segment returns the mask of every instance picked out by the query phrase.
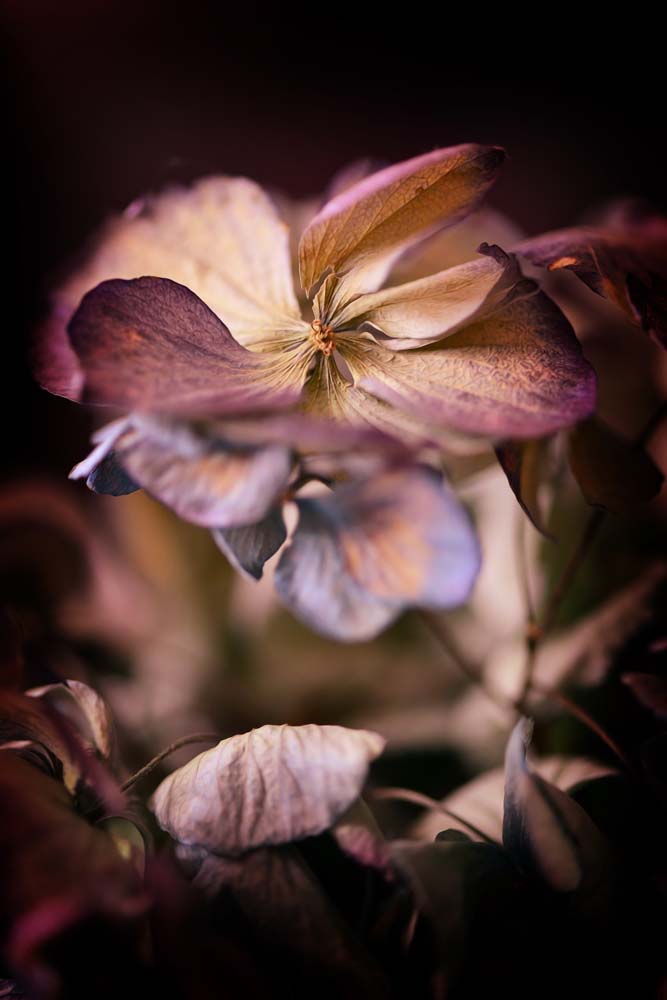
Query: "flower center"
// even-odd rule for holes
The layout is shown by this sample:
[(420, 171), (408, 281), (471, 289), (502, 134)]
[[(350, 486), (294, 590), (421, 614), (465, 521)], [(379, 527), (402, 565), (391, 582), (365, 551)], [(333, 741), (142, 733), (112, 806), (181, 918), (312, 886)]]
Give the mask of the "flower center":
[(326, 357), (330, 357), (335, 348), (335, 336), (333, 327), (322, 323), (322, 320), (314, 320), (311, 324), (311, 330), (310, 337), (317, 349), (321, 351)]

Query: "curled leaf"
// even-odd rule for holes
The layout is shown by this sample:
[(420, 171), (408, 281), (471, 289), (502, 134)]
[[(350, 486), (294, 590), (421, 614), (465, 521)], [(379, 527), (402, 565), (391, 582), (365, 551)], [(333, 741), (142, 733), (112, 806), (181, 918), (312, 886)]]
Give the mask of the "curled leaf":
[(112, 713), (106, 702), (93, 688), (82, 682), (70, 679), (60, 683), (31, 689), (25, 693), (29, 696), (42, 700), (53, 708), (73, 725), (75, 729), (88, 746), (95, 749), (105, 758), (110, 758), (114, 747), (114, 725)]
[(555, 891), (572, 892), (585, 884), (597, 883), (607, 862), (608, 852), (604, 839), (582, 808), (567, 794), (532, 771), (528, 764), (526, 753), (531, 731), (526, 719), (521, 719), (513, 731), (506, 751), (503, 832), (503, 845), (523, 872), (539, 874)]
[(553, 538), (546, 527), (545, 520), (540, 501), (540, 487), (543, 482), (543, 470), (545, 454), (549, 443), (548, 437), (523, 441), (509, 440), (500, 443), (495, 447), (496, 456), (521, 507), (535, 528), (547, 538)]
[(516, 249), (535, 265), (553, 270), (569, 269), (594, 292), (609, 299), (662, 346), (667, 346), (667, 218), (654, 215), (638, 219), (610, 217), (607, 225), (569, 229), (545, 234), (522, 242)]

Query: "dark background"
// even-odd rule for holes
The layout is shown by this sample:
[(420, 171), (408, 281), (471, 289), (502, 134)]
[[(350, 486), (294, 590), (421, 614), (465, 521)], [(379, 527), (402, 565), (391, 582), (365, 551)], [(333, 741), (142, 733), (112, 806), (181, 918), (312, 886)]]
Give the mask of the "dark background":
[(632, 192), (662, 203), (665, 169), (662, 56), (654, 28), (632, 20), (633, 10), (615, 9), (613, 24), (587, 29), (586, 9), (451, 7), (408, 2), (402, 7), (323, 4), (311, 7), (184, 0), (183, 4), (100, 0), (48, 2), (5, 1), (1, 8), (6, 67), (4, 240), (10, 263), (4, 270), (3, 381), (4, 475), (48, 471), (60, 476), (87, 450), (88, 422), (77, 406), (48, 396), (32, 384), (25, 358), (31, 332), (44, 309), (45, 291), (97, 223), (145, 191), (210, 172), (242, 173), (296, 195), (320, 192), (335, 169), (362, 155), (393, 161), (442, 145), (474, 140), (503, 144), (511, 157), (491, 200), (530, 233), (573, 222), (599, 201)]

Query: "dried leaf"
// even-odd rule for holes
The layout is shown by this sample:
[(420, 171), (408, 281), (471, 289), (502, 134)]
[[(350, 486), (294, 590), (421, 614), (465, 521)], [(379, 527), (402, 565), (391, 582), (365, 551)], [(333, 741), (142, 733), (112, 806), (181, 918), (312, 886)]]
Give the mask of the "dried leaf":
[(532, 771), (527, 762), (526, 753), (530, 732), (526, 719), (521, 719), (514, 729), (507, 747), (503, 831), (503, 845), (523, 872), (539, 874), (554, 890), (571, 893), (583, 886), (588, 889), (605, 879), (603, 873), (608, 861), (608, 850), (604, 838), (581, 807), (567, 794)]
[(318, 834), (331, 827), (359, 795), (366, 779), (369, 763), (382, 752), (384, 741), (377, 734), (331, 726), (310, 725), (297, 727), (267, 725), (251, 732), (224, 740), (216, 747), (201, 754), (166, 778), (154, 793), (152, 807), (160, 826), (181, 843), (232, 857), (262, 846), (284, 844)]
[(112, 756), (115, 741), (114, 722), (110, 708), (104, 700), (95, 690), (85, 683), (71, 679), (63, 682), (31, 689), (26, 692), (28, 696), (42, 700), (50, 705), (70, 723), (88, 746), (98, 751), (106, 759)]
[(520, 243), (516, 250), (537, 266), (556, 270), (569, 269), (594, 292), (609, 299), (662, 346), (667, 346), (667, 218), (655, 215), (639, 220), (622, 220), (611, 218), (607, 226), (563, 230), (545, 234)]
[(570, 466), (587, 502), (615, 513), (621, 513), (653, 498), (660, 490), (663, 480), (663, 475), (643, 448), (635, 446), (621, 437), (597, 417), (592, 417), (571, 429), (569, 436), (569, 454)]
[(547, 529), (540, 503), (539, 491), (543, 480), (543, 462), (550, 438), (540, 438), (531, 440), (519, 441), (508, 440), (500, 443), (495, 449), (496, 456), (521, 507), (535, 528), (548, 539), (554, 539)]

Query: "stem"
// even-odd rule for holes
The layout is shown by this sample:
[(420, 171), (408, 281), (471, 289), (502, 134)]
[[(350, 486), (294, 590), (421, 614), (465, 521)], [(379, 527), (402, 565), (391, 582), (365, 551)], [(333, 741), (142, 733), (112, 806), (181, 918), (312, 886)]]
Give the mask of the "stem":
[(128, 779), (121, 786), (121, 790), (125, 792), (132, 788), (134, 785), (154, 771), (156, 768), (164, 759), (177, 750), (187, 745), (199, 742), (218, 742), (220, 738), (219, 734), (205, 733), (198, 733), (179, 738), (159, 753)]
[(564, 599), (591, 545), (604, 521), (606, 511), (597, 508), (590, 515), (585, 525), (578, 542), (563, 570), (548, 600), (540, 625), (540, 638), (553, 627)]
[(497, 845), (496, 841), (478, 828), (453, 811), (443, 806), (442, 803), (422, 793), (413, 790), (396, 787), (370, 789), (370, 795), (374, 798), (380, 800), (388, 800), (403, 801), (420, 806), (426, 809), (438, 811), (464, 826), (487, 843)]
[(538, 694), (560, 705), (581, 722), (602, 740), (613, 752), (628, 770), (632, 770), (632, 765), (628, 758), (617, 742), (607, 732), (588, 712), (567, 696), (555, 689), (545, 688), (538, 684), (532, 683), (531, 688)]
[(417, 611), (418, 615), (438, 641), (440, 645), (462, 673), (473, 683), (483, 691), (494, 704), (504, 710), (514, 708), (514, 703), (493, 690), (486, 684), (480, 668), (470, 663), (460, 649), (444, 623), (436, 614), (425, 611)]
[(507, 699), (486, 687), (479, 668), (472, 665), (462, 656), (442, 622), (429, 613), (421, 612), (420, 615), (448, 654), (469, 680), (477, 685), (496, 705), (504, 710), (511, 709), (520, 714), (525, 714), (525, 702), (529, 693), (533, 691), (549, 701), (553, 702), (563, 708), (595, 734), (607, 745), (627, 768), (631, 768), (630, 762), (618, 744), (588, 712), (565, 695), (554, 689), (544, 687), (533, 680), (532, 675), (538, 644), (536, 639), (532, 644), (531, 660), (527, 663), (527, 688), (520, 698), (514, 701)]

